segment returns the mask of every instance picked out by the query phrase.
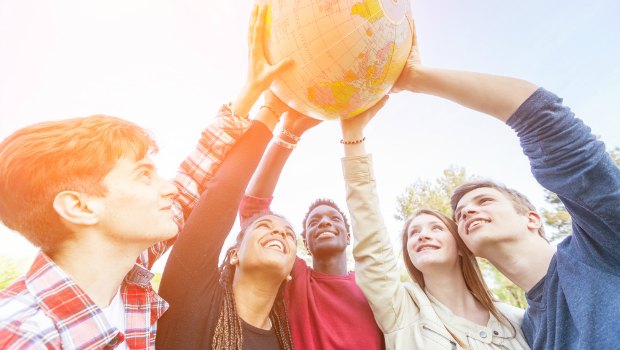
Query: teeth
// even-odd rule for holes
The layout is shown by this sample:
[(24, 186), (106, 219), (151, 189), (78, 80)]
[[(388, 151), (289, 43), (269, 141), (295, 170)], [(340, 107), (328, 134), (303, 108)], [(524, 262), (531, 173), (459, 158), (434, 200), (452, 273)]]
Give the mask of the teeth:
[(470, 230), (487, 222), (488, 221), (483, 219), (480, 219), (473, 221), (469, 226), (468, 230)]
[(431, 246), (426, 246), (424, 247), (423, 247), (417, 250), (419, 251), (417, 252), (429, 250), (435, 250), (439, 248)]
[(325, 238), (330, 237), (335, 237), (336, 235), (335, 233), (328, 231), (326, 231), (321, 233), (316, 237), (318, 238), (327, 237)]
[(270, 240), (272, 241), (268, 241), (265, 245), (265, 247), (270, 248), (275, 248), (281, 251), (282, 252), (284, 252), (284, 248), (283, 244), (279, 241), (275, 240)]

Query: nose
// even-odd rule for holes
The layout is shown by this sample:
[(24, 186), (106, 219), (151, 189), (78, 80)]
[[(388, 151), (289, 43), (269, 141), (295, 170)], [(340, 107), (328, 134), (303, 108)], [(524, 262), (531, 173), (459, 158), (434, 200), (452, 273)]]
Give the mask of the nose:
[(423, 229), (418, 235), (418, 241), (421, 242), (426, 241), (430, 239), (429, 234), (428, 235), (429, 231), (427, 229)]
[(273, 229), (271, 233), (273, 235), (280, 235), (284, 240), (286, 237), (286, 229), (278, 226)]
[(475, 206), (475, 205), (469, 203), (464, 206), (461, 209), (460, 221), (463, 220), (465, 220), (470, 216), (477, 213), (477, 209)]
[(319, 223), (318, 227), (321, 228), (332, 226), (332, 224), (330, 220), (326, 217), (323, 217)]

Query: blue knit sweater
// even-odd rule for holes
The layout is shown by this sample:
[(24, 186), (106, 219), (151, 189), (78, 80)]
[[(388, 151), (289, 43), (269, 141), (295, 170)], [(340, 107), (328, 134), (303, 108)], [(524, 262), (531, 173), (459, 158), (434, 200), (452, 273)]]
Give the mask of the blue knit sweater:
[(526, 295), (529, 306), (526, 312), (522, 328), (532, 349), (620, 349), (620, 170), (606, 152), (604, 144), (596, 139), (588, 127), (571, 112), (557, 96), (541, 88), (525, 101), (507, 122), (517, 133), (525, 154), (529, 157), (533, 175), (542, 186), (558, 194), (573, 219), (573, 234), (560, 243), (546, 274)]

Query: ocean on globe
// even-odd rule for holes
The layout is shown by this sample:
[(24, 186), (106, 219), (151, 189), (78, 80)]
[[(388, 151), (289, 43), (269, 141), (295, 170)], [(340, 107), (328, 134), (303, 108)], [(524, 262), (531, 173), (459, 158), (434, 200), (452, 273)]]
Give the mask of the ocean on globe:
[(277, 62), (289, 56), (295, 61), (295, 68), (275, 80), (271, 88), (276, 95), (293, 109), (314, 118), (328, 120), (350, 118), (368, 109), (388, 93), (405, 65), (411, 46), (413, 25), (409, 0), (261, 0), (269, 5), (266, 34), (267, 57), (270, 62)]

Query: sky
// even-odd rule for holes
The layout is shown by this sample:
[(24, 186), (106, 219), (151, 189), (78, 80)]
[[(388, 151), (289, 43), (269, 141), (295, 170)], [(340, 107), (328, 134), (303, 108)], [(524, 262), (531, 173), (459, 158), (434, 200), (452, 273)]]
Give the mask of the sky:
[[(0, 0), (0, 140), (24, 126), (43, 121), (103, 113), (128, 119), (152, 131), (161, 149), (155, 159), (162, 175), (172, 178), (180, 161), (192, 150), (201, 132), (221, 105), (235, 98), (245, 79), (247, 50), (246, 29), (253, 1), (247, 0), (19, 0)], [(609, 147), (620, 146), (620, 67), (620, 4), (616, 1), (499, 1), (417, 0), (411, 2), (423, 64), (434, 67), (477, 71), (523, 78), (555, 92)], [(396, 237), (403, 225), (392, 217), (396, 212), (396, 197), (416, 179), (434, 181), (448, 166), (463, 166), (468, 173), (490, 178), (522, 191), (539, 207), (545, 206), (542, 188), (534, 181), (515, 134), (499, 121), (436, 97), (407, 93), (394, 94), (366, 131), (368, 151), (373, 154), (382, 212), (391, 233)], [(338, 122), (324, 122), (305, 134), (286, 166), (276, 190), (272, 209), (289, 217), (298, 233), (309, 204), (317, 198), (331, 198), (346, 209), (340, 159), (343, 155)], [(37, 250), (15, 233), (0, 224), (0, 254), (29, 261)]]

